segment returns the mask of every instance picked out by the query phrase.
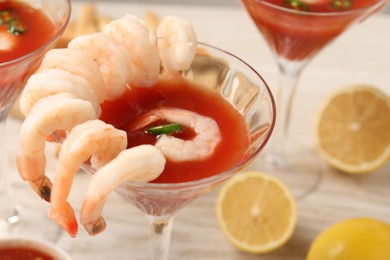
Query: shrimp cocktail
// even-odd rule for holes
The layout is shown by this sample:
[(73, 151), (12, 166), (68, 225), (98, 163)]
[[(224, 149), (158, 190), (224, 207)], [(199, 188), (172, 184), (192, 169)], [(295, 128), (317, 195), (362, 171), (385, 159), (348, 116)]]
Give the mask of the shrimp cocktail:
[[(344, 31), (353, 22), (357, 19), (362, 19), (378, 9), (385, 2), (376, 0), (268, 0), (262, 1), (246, 0), (242, 0), (255, 23), (264, 36), (270, 46), (278, 55), (283, 57), (288, 60), (301, 61), (309, 58), (323, 48), (326, 44)], [(305, 12), (307, 15), (298, 15), (299, 12)], [(358, 10), (368, 10), (362, 13)]]
[[(108, 196), (113, 190), (146, 214), (154, 232), (151, 237), (153, 259), (166, 259), (168, 250), (172, 219), (177, 211), (250, 163), (266, 144), (271, 134), (275, 119), (275, 109), (273, 97), (262, 77), (247, 64), (232, 54), (206, 44), (198, 43), (192, 24), (178, 17), (168, 16), (161, 21), (156, 32), (139, 17), (127, 15), (110, 23), (101, 32), (75, 38), (70, 42), (67, 48), (51, 50), (44, 58), (38, 72), (30, 77), (21, 98), (20, 107), (26, 118), (22, 126), (20, 136), (20, 151), (17, 162), (21, 177), (28, 182), (37, 194), (51, 204), (49, 216), (75, 238), (78, 231), (78, 221), (73, 209), (67, 200), (75, 175), (80, 167), (91, 173), (91, 180), (83, 201), (79, 219), (89, 235), (95, 235), (103, 231), (107, 225), (100, 213)], [(45, 143), (54, 140), (62, 143), (53, 183), (45, 174)]]
[[(62, 7), (60, 11), (64, 13), (64, 17), (52, 17), (52, 15), (46, 13), (47, 10), (33, 1), (17, 1), (8, 0), (4, 1), (0, 1), (0, 70), (1, 74), (0, 87), (0, 109), (1, 119), (6, 114), (21, 91), (25, 80), (38, 66), (41, 56), (50, 48), (54, 47), (56, 41), (63, 31), (69, 17), (70, 10)], [(62, 3), (52, 4), (52, 7), (61, 7), (61, 5), (70, 4), (65, 1), (53, 1)]]
[(296, 197), (303, 197), (316, 189), (321, 179), (322, 171), (322, 164), (315, 152), (295, 138), (289, 135), (289, 131), (294, 99), (300, 76), (309, 61), (322, 49), (333, 40), (353, 25), (365, 19), (377, 11), (385, 4), (386, 0), (240, 0), (275, 55), (280, 75), (280, 84), (278, 90), (278, 118), (273, 141), (264, 157), (267, 172), (273, 173), (286, 182)]
[[(1, 143), (4, 144), (5, 139), (5, 120), (9, 113), (10, 109), (21, 92), (27, 79), (37, 68), (44, 54), (54, 46), (62, 34), (68, 22), (70, 15), (70, 0), (27, 0), (23, 1), (11, 0), (2, 0), (0, 3), (0, 129)], [(18, 209), (9, 193), (9, 185), (6, 172), (0, 172), (0, 224), (6, 223), (5, 225), (19, 221)], [(0, 157), (5, 154), (4, 145), (1, 145)]]

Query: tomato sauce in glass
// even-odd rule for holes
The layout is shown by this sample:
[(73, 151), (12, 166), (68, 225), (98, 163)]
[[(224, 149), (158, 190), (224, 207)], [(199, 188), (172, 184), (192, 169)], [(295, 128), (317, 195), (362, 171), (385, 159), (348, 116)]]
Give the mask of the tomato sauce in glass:
[[(236, 111), (233, 107), (214, 90), (202, 88), (178, 77), (174, 79), (161, 79), (159, 83), (155, 86), (150, 88), (131, 88), (120, 98), (116, 100), (103, 103), (101, 119), (106, 122), (111, 124), (118, 128), (126, 131), (128, 138), (128, 147), (131, 147), (142, 144), (154, 144), (156, 141), (156, 137), (148, 133), (143, 128), (139, 131), (132, 131), (130, 127), (136, 119), (145, 113), (163, 106), (179, 108), (192, 111), (205, 116), (213, 118), (217, 122), (222, 137), (213, 154), (209, 157), (202, 161), (190, 162), (175, 162), (167, 160), (164, 172), (153, 182), (162, 183), (176, 183), (196, 180), (215, 175), (220, 173), (232, 167), (241, 161), (249, 144), (249, 140), (246, 126), (242, 115)], [(191, 139), (194, 135), (192, 129), (184, 128), (183, 133), (178, 134), (178, 137), (184, 139)], [(177, 122), (165, 122), (167, 123), (179, 123)], [(164, 122), (156, 122), (159, 124)]]
[(54, 260), (55, 258), (41, 251), (26, 247), (18, 246), (11, 246), (13, 247), (1, 248), (0, 251), (0, 259), (3, 260)]
[[(362, 12), (348, 12), (374, 5), (380, 1), (376, 0), (333, 0), (320, 0), (313, 4), (305, 4), (304, 1), (294, 0), (241, 0), (258, 28), (261, 32), (273, 51), (285, 59), (299, 61), (308, 58), (316, 53), (337, 36), (341, 33), (354, 21), (362, 16)], [(306, 5), (298, 9), (308, 8), (305, 12), (296, 12), (294, 9), (286, 7), (286, 3), (293, 2)], [(335, 2), (345, 4), (349, 7), (336, 7)], [(332, 11), (333, 15), (326, 15)], [(377, 10), (370, 10), (372, 12)]]
[[(18, 20), (25, 28), (24, 32), (18, 35), (8, 32), (8, 25), (0, 24), (0, 36), (3, 40), (0, 39), (0, 62), (6, 62), (22, 56), (40, 47), (51, 39), (55, 30), (53, 22), (40, 10), (32, 7), (27, 4), (18, 1), (7, 0), (3, 1), (0, 1), (0, 12), (6, 10), (13, 10), (13, 12), (16, 16)], [(4, 42), (5, 37), (7, 42)], [(10, 48), (5, 47), (10, 45)]]
[[(306, 4), (309, 12), (322, 12), (320, 13), (329, 12), (336, 12), (349, 11), (358, 9), (371, 6), (379, 1), (377, 0), (316, 0), (318, 1), (313, 1), (310, 4), (309, 1), (299, 1)], [(263, 0), (266, 2), (282, 7), (286, 7), (286, 0)], [(292, 3), (296, 0), (291, 0)], [(338, 5), (335, 3), (339, 3)]]

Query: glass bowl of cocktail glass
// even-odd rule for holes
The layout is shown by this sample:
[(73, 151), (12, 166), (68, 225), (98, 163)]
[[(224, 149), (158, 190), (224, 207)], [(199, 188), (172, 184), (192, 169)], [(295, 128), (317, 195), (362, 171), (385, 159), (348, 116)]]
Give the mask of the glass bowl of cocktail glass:
[[(6, 152), (4, 148), (6, 119), (13, 104), (22, 90), (27, 79), (38, 67), (45, 53), (49, 50), (55, 47), (57, 41), (63, 33), (69, 21), (71, 10), (71, 0), (34, 0), (14, 1), (10, 1), (0, 2), (0, 67), (0, 132), (1, 144), (0, 157), (2, 161)], [(10, 194), (9, 175), (8, 170), (1, 168), (0, 173), (0, 227), (2, 228), (19, 221), (19, 214), (18, 207)], [(20, 30), (24, 31), (18, 35), (11, 34), (11, 29)], [(21, 27), (11, 27), (21, 20)]]
[[(190, 84), (196, 84), (196, 88), (204, 88), (218, 96), (230, 105), (239, 115), (243, 123), (246, 136), (237, 136), (237, 139), (246, 139), (246, 145), (237, 159), (228, 168), (212, 173), (209, 177), (199, 178), (182, 182), (170, 183), (157, 183), (153, 182), (145, 183), (127, 181), (115, 190), (127, 202), (133, 205), (145, 214), (150, 224), (151, 230), (150, 240), (152, 252), (152, 259), (167, 259), (173, 219), (175, 214), (181, 209), (200, 196), (214, 189), (219, 184), (240, 171), (251, 163), (265, 146), (269, 139), (274, 128), (276, 107), (271, 91), (261, 76), (249, 65), (233, 54), (206, 44), (199, 43), (199, 49), (189, 70), (176, 75)], [(83, 169), (90, 174), (94, 174), (95, 170), (85, 162)], [(225, 154), (221, 154), (220, 161), (226, 160)], [(230, 129), (240, 126), (229, 125)], [(165, 103), (162, 99), (158, 102)], [(231, 147), (232, 151), (237, 147)], [(197, 164), (203, 164), (200, 160)], [(103, 103), (103, 114), (105, 113)]]
[(322, 161), (311, 147), (295, 138), (289, 134), (290, 122), (294, 119), (291, 117), (298, 80), (305, 67), (320, 50), (351, 26), (363, 20), (380, 9), (385, 4), (386, 0), (321, 0), (317, 1), (293, 0), (282, 1), (264, 0), (240, 0), (268, 44), (277, 61), (280, 77), (280, 83), (276, 92), (276, 96), (278, 111), (278, 117), (272, 141), (263, 154), (264, 164), (264, 170), (281, 178), (290, 188), (297, 199), (301, 199), (315, 190), (321, 182), (323, 167)]

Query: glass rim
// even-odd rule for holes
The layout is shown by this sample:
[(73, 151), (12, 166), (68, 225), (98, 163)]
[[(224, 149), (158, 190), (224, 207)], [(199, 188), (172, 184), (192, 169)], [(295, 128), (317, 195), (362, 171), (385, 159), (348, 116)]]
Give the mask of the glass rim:
[[(148, 188), (152, 190), (172, 189), (176, 188), (183, 188), (191, 186), (199, 186), (212, 184), (221, 180), (228, 177), (249, 162), (251, 162), (255, 157), (264, 147), (268, 142), (275, 126), (276, 120), (276, 103), (272, 92), (267, 83), (261, 75), (250, 65), (242, 59), (228, 51), (203, 42), (198, 42), (199, 45), (207, 47), (218, 51), (226, 54), (232, 57), (240, 62), (246, 66), (263, 82), (265, 91), (268, 95), (270, 99), (272, 111), (273, 114), (269, 129), (265, 134), (265, 138), (261, 145), (257, 148), (255, 152), (249, 156), (243, 161), (232, 167), (220, 173), (207, 177), (200, 179), (195, 180), (176, 183), (158, 183), (148, 182), (126, 181), (119, 186), (118, 188), (125, 186), (130, 186), (138, 188)], [(85, 164), (82, 167), (88, 171), (91, 170), (97, 171), (90, 166)]]
[(388, 1), (386, 0), (378, 0), (373, 4), (369, 6), (357, 8), (358, 9), (347, 10), (343, 11), (319, 12), (314, 11), (312, 12), (303, 11), (299, 10), (291, 9), (271, 3), (264, 0), (248, 0), (246, 1), (250, 1), (265, 5), (278, 10), (292, 14), (298, 15), (313, 16), (327, 17), (336, 16), (341, 16), (354, 14), (359, 13), (365, 11), (369, 9), (374, 9)]
[(50, 40), (46, 42), (38, 48), (22, 56), (16, 58), (12, 60), (0, 63), (0, 68), (9, 66), (17, 63), (21, 61), (26, 60), (35, 55), (42, 52), (55, 41), (57, 41), (60, 36), (61, 35), (62, 35), (66, 28), (70, 20), (72, 8), (71, 0), (64, 0), (67, 4), (68, 9), (66, 13), (64, 14), (66, 15), (65, 20), (61, 27), (57, 31)]

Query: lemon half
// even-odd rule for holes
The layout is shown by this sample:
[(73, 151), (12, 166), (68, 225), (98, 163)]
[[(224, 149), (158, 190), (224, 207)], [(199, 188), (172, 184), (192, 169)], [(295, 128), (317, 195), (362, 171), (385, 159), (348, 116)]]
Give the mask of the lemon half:
[(329, 164), (340, 171), (352, 174), (360, 174), (369, 173), (374, 171), (388, 162), (390, 155), (390, 98), (384, 93), (375, 87), (366, 85), (354, 85), (349, 87), (345, 87), (331, 93), (324, 101), (318, 110), (316, 118), (314, 122), (314, 131), (317, 149), (322, 158)]
[(297, 223), (297, 210), (296, 203), (291, 193), (284, 183), (272, 176), (258, 172), (243, 172), (233, 177), (224, 184), (219, 192), (216, 204), (216, 212), (218, 221), (224, 234), (231, 243), (238, 249), (245, 252), (257, 254), (270, 252), (280, 247), (288, 241), (292, 235)]

